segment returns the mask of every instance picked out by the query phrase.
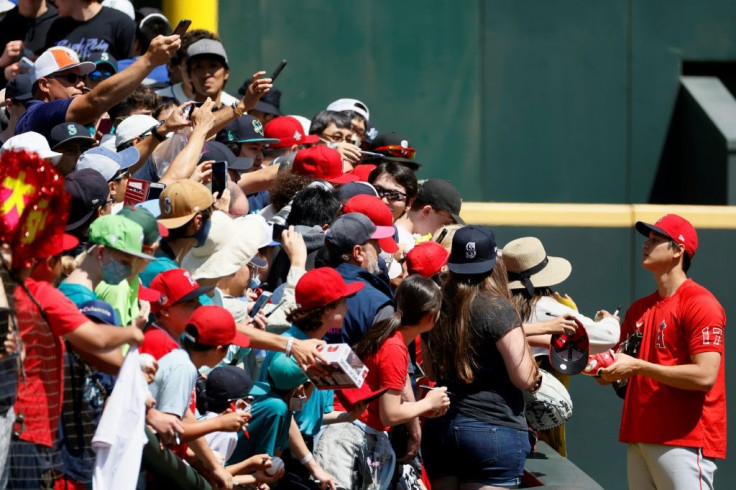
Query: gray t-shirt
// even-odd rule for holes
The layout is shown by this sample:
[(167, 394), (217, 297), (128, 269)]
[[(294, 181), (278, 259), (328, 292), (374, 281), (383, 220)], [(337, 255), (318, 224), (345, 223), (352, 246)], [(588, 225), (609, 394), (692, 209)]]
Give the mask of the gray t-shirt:
[(158, 360), (159, 367), (154, 382), (148, 386), (156, 402), (155, 408), (162, 412), (172, 414), (182, 418), (190, 404), (198, 373), (188, 354), (182, 349), (175, 349)]

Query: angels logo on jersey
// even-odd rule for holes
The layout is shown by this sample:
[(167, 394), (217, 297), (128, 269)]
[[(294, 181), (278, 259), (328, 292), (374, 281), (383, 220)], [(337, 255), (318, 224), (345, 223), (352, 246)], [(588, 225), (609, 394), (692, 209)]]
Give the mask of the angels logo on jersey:
[(664, 339), (665, 330), (667, 326), (665, 321), (663, 320), (658, 329), (657, 334), (655, 345), (657, 349), (665, 349), (665, 337)]

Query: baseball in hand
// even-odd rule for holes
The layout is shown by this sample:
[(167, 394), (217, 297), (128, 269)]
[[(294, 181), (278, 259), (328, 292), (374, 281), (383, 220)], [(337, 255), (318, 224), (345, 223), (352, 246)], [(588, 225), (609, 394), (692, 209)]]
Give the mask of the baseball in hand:
[(278, 457), (273, 457), (271, 461), (273, 465), (265, 470), (266, 474), (272, 476), (280, 472), (284, 467), (284, 463), (282, 459)]

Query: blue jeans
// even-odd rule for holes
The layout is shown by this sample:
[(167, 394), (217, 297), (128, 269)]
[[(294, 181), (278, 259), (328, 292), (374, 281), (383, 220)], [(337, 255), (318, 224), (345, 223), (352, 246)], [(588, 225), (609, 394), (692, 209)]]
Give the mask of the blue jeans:
[(436, 419), (428, 419), (423, 427), (422, 450), (425, 467), (430, 478), (454, 477), (463, 482), (477, 482), (487, 485), (506, 487), (513, 487), (519, 485), (524, 469), (525, 460), (531, 450), (527, 431), (488, 423), (455, 412)]

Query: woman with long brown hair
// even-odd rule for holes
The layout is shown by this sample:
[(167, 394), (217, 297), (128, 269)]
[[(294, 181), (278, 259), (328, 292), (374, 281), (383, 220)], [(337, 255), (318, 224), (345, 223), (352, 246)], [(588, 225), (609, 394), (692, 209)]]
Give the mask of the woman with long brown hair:
[(493, 233), (483, 227), (469, 226), (455, 232), (448, 266), (449, 271), (443, 290), (442, 313), (436, 327), (428, 334), (425, 364), (431, 366), (427, 373), (448, 388), (452, 402), (451, 408), (444, 416), (426, 421), (423, 433), (422, 448), (425, 465), (434, 490), (498, 487), (516, 487), (520, 482), (526, 458), (530, 451), (522, 390), (536, 390), (542, 379), (533, 361), (518, 314), (497, 282), (502, 276), (492, 274), (496, 261), (496, 245)]

